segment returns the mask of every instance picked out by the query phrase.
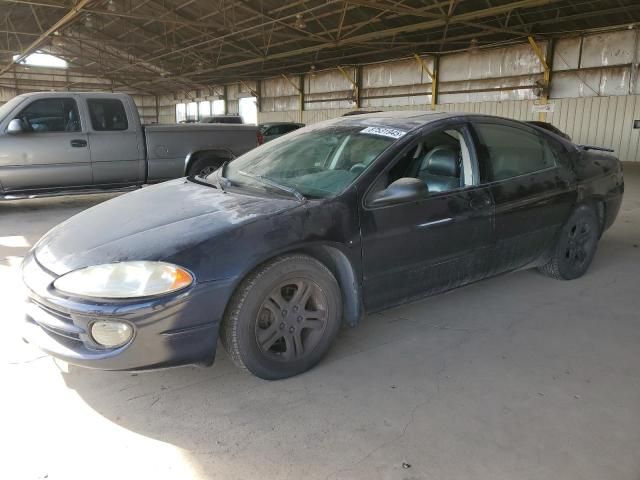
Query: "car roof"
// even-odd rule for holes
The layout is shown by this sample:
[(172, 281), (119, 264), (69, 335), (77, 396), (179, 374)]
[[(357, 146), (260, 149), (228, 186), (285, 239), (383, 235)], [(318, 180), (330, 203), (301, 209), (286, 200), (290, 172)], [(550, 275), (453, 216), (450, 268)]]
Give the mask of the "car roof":
[(338, 117), (323, 123), (327, 125), (358, 126), (381, 126), (401, 129), (408, 131), (422, 127), (429, 123), (449, 118), (452, 118), (469, 115), (464, 113), (445, 112), (433, 111), (383, 111), (373, 113), (345, 116)]
[(518, 124), (525, 125), (528, 123), (513, 119), (492, 115), (464, 112), (420, 111), (383, 111), (372, 113), (339, 117), (316, 124), (317, 125), (364, 126), (362, 127), (373, 126), (395, 128), (409, 131), (423, 127), (430, 123), (450, 119), (479, 120), (483, 119), (492, 120), (498, 120), (507, 124)]
[(286, 125), (304, 125), (304, 124), (297, 122), (263, 122), (265, 123), (260, 123), (261, 126), (267, 126)]
[(37, 92), (30, 92), (19, 95), (19, 97), (25, 98), (40, 97), (67, 97), (75, 95), (83, 97), (111, 97), (116, 98), (129, 97), (129, 95), (125, 93), (119, 92), (91, 91), (41, 91)]

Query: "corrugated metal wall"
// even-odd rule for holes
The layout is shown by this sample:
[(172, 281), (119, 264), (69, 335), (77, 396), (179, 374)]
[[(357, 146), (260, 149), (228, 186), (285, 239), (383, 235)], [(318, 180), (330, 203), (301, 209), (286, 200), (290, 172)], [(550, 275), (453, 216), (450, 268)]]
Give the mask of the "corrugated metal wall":
[[(625, 96), (570, 98), (550, 100), (554, 105), (554, 113), (547, 114), (547, 120), (571, 136), (576, 143), (596, 145), (614, 149), (622, 161), (640, 161), (640, 129), (633, 129), (634, 120), (640, 120), (640, 95), (627, 95)], [(437, 106), (438, 111), (464, 112), (502, 116), (519, 120), (537, 120), (538, 114), (533, 112), (534, 100), (524, 101), (476, 102), (441, 104)], [(303, 111), (302, 123), (311, 124), (342, 115), (353, 109), (340, 109)], [(299, 121), (300, 116), (298, 111), (264, 112), (259, 115), (260, 122), (277, 121)], [(376, 109), (389, 110), (429, 110), (429, 105), (412, 105), (408, 106), (380, 107)]]

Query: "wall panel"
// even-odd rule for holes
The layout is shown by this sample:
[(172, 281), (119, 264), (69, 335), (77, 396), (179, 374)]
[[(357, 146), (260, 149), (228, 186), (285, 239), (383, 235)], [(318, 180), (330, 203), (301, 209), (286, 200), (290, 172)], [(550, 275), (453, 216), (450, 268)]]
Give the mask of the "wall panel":
[[(614, 149), (618, 157), (624, 161), (640, 162), (640, 129), (633, 129), (633, 120), (640, 120), (640, 95), (570, 98), (551, 100), (554, 105), (554, 112), (547, 115), (547, 120), (571, 136), (576, 143), (595, 145)], [(522, 121), (537, 120), (539, 114), (532, 112), (535, 102), (531, 100), (519, 101), (491, 102), (476, 102), (441, 104), (437, 106), (437, 111), (462, 112), (502, 116)], [(303, 111), (303, 123), (310, 124), (340, 116), (353, 109), (346, 108)], [(259, 122), (276, 121), (298, 121), (297, 112), (260, 112)], [(380, 109), (384, 110), (430, 110), (428, 105), (405, 105)]]

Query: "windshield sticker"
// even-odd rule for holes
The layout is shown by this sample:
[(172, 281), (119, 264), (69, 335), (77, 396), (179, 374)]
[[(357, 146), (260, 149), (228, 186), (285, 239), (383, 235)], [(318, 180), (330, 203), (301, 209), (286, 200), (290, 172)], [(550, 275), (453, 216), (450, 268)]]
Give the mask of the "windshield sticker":
[(378, 135), (398, 139), (402, 137), (406, 134), (406, 131), (391, 128), (381, 127), (376, 127), (370, 126), (359, 132), (366, 134)]

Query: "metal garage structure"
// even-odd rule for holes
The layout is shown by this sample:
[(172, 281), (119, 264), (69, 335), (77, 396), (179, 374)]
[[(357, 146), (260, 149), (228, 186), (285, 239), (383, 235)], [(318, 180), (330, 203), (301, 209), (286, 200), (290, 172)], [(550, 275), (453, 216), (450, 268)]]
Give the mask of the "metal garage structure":
[[(482, 112), (522, 119), (547, 119), (579, 141), (613, 147), (625, 161), (640, 161), (640, 110), (638, 71), (640, 52), (640, 4), (634, 0), (430, 0), (311, 0), (288, 2), (269, 0), (214, 1), (196, 0), (118, 0), (44, 1), (0, 0), (0, 102), (29, 90), (107, 90), (132, 92), (145, 122), (173, 123), (183, 111), (185, 117), (215, 108), (237, 114), (241, 98), (256, 98), (259, 121), (298, 121), (312, 123), (356, 109), (430, 109)], [(45, 69), (20, 63), (33, 52), (49, 53), (68, 61), (69, 69)]]

